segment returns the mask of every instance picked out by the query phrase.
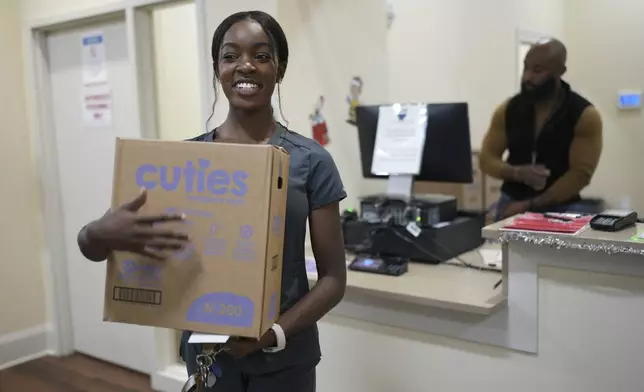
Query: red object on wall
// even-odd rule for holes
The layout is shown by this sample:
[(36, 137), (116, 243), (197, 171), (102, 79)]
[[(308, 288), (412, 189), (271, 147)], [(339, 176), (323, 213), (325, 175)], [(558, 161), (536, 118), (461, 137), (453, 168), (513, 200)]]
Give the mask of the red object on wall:
[(330, 139), (329, 139), (327, 126), (325, 121), (320, 121), (322, 122), (317, 122), (313, 124), (312, 131), (313, 137), (320, 145), (325, 146), (329, 143)]

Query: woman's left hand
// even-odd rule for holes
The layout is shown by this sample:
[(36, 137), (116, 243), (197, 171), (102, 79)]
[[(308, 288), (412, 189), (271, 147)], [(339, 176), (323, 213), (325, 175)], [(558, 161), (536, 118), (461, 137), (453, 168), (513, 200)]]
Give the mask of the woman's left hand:
[(230, 337), (223, 350), (236, 359), (241, 359), (255, 352), (260, 351), (265, 348), (272, 347), (277, 343), (273, 332), (270, 330), (258, 340), (250, 338)]

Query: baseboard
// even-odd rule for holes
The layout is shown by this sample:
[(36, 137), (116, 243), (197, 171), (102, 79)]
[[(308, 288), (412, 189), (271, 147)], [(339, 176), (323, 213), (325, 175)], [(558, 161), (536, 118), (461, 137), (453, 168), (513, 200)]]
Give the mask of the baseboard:
[(164, 392), (173, 392), (180, 391), (187, 380), (185, 367), (178, 364), (176, 365), (172, 365), (167, 367), (162, 371), (155, 372), (151, 377), (151, 386), (155, 391)]
[(15, 366), (50, 354), (48, 343), (51, 329), (47, 324), (29, 328), (20, 331), (0, 336), (0, 370)]

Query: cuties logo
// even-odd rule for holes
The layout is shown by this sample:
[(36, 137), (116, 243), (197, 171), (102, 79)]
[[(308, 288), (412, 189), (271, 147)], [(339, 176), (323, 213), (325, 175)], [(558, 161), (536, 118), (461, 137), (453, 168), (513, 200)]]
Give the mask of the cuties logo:
[(137, 186), (152, 190), (158, 187), (170, 192), (178, 191), (185, 192), (190, 200), (213, 203), (243, 204), (248, 188), (246, 181), (249, 173), (241, 170), (236, 170), (231, 172), (221, 169), (211, 168), (211, 162), (207, 159), (199, 158), (197, 166), (191, 161), (187, 161), (184, 166), (171, 166), (148, 164), (143, 164), (136, 169), (136, 180)]

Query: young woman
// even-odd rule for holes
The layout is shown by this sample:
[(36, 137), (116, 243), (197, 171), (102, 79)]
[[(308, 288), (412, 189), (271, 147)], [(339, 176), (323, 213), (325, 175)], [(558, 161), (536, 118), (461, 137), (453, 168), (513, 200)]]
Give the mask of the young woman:
[[(288, 59), (288, 44), (283, 30), (274, 18), (259, 10), (234, 14), (225, 19), (213, 34), (212, 51), (214, 72), (229, 102), (229, 113), (224, 123), (212, 131), (191, 140), (197, 142), (269, 143), (285, 148), (290, 154), (289, 183), (284, 241), (281, 314), (275, 326), (259, 340), (232, 338), (225, 351), (217, 356), (223, 374), (212, 390), (219, 392), (315, 392), (315, 368), (321, 357), (316, 322), (342, 299), (346, 284), (346, 271), (338, 204), (346, 195), (337, 169), (330, 155), (317, 143), (288, 129), (275, 121), (271, 101), (272, 94), (285, 75)], [(144, 190), (137, 198), (85, 226), (79, 233), (78, 242), (82, 252), (89, 260), (98, 261), (106, 259), (110, 251), (124, 250), (162, 259), (189, 241), (185, 235), (164, 229), (160, 223), (183, 219), (175, 215), (143, 216), (136, 213), (145, 202), (146, 194)], [(310, 292), (305, 267), (305, 236), (308, 219), (312, 246), (317, 265), (319, 280)], [(201, 349), (198, 345), (186, 344), (191, 332), (183, 332), (181, 353), (186, 362), (189, 375), (196, 370), (195, 358)]]

